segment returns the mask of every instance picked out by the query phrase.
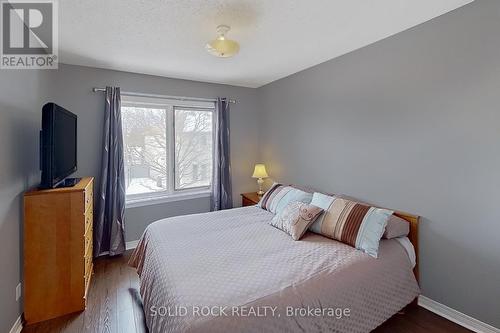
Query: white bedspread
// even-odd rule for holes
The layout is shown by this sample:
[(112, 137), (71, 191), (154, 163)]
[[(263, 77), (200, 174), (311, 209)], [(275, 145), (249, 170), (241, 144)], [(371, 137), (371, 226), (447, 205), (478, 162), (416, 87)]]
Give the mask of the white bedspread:
[[(274, 215), (255, 206), (210, 213), (183, 216), (157, 221), (148, 227), (131, 259), (131, 265), (137, 268), (141, 282), (141, 289), (146, 319), (150, 332), (320, 332), (328, 331), (343, 332), (368, 332), (389, 318), (413, 300), (420, 292), (412, 271), (412, 264), (404, 248), (395, 240), (383, 240), (380, 245), (379, 258), (375, 259), (349, 246), (313, 233), (307, 233), (301, 241), (295, 241), (287, 234), (267, 224)], [(214, 309), (207, 317), (201, 309)], [(315, 313), (305, 313), (303, 309), (314, 309)]]

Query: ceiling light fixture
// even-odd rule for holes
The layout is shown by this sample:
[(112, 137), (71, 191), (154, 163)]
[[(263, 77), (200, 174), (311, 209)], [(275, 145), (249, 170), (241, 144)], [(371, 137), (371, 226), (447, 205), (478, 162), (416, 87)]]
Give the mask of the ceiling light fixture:
[(226, 38), (226, 34), (230, 31), (230, 27), (226, 25), (219, 25), (217, 28), (217, 32), (218, 36), (216, 39), (211, 41), (206, 44), (206, 50), (211, 54), (215, 56), (225, 58), (230, 57), (238, 53), (239, 49), (239, 44), (235, 41)]

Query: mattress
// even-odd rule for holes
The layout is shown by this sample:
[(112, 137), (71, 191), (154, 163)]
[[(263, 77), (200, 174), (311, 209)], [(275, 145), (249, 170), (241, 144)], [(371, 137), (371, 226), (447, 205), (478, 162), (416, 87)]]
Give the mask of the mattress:
[(318, 332), (322, 331), (345, 332), (370, 332), (413, 300), (421, 292), (412, 271), (412, 264), (404, 247), (396, 240), (381, 240), (378, 259), (374, 258), (349, 246), (313, 233), (308, 233), (299, 241), (293, 241), (290, 236), (268, 224), (274, 215), (260, 208), (253, 206), (209, 213), (181, 216), (157, 221), (148, 226), (130, 260), (140, 276), (140, 291), (143, 301), (146, 321), (150, 332)]

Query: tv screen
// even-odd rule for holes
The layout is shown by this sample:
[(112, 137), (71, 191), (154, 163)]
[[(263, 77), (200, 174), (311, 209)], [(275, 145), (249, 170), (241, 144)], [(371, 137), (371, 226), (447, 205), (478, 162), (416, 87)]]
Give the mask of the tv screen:
[(60, 106), (54, 103), (48, 103), (43, 106), (42, 113), (41, 150), (41, 163), (42, 177), (41, 188), (54, 188), (77, 169), (77, 116)]

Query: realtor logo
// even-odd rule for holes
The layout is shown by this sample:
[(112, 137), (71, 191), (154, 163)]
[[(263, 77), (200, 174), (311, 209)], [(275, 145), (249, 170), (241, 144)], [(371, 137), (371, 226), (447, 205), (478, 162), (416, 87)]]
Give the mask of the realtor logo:
[(5, 69), (57, 69), (58, 61), (58, 28), (57, 23), (58, 13), (56, 0), (0, 0), (1, 36), (1, 57), (0, 68)]

